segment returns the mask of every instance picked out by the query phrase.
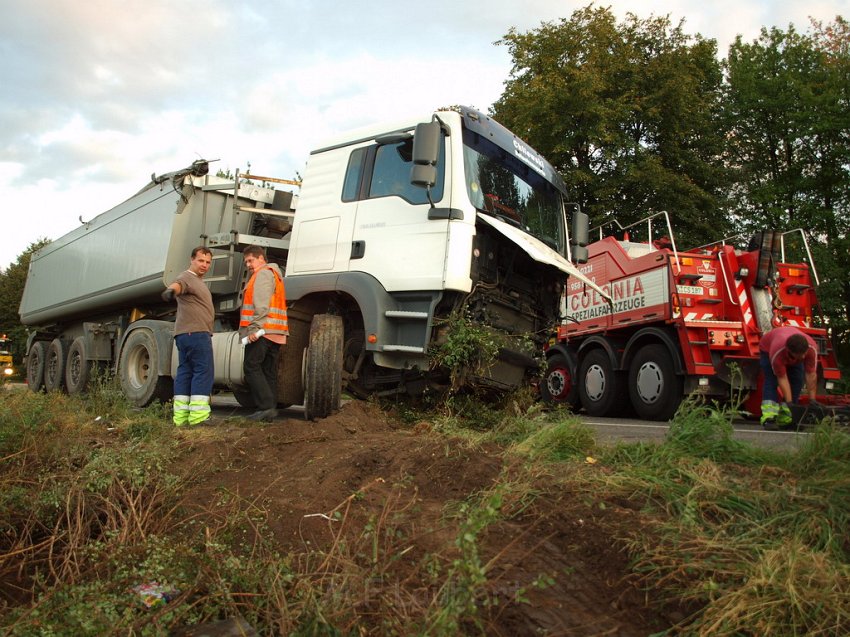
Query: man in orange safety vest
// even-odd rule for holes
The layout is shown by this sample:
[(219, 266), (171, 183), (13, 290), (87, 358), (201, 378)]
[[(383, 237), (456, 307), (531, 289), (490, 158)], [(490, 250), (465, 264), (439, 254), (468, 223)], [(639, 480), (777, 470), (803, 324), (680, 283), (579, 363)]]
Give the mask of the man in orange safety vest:
[(283, 276), (277, 264), (268, 262), (263, 247), (249, 246), (243, 250), (243, 258), (246, 267), (252, 274), (243, 292), (243, 303), (240, 316), (239, 331), (241, 337), (247, 337), (243, 362), (243, 372), (257, 410), (247, 417), (252, 420), (270, 421), (277, 417), (277, 372), (280, 346), (285, 344), (289, 330)]

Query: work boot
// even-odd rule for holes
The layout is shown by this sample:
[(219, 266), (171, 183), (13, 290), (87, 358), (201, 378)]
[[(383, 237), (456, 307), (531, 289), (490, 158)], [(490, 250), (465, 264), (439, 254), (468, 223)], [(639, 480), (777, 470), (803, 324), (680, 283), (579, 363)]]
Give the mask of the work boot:
[(763, 428), (767, 431), (779, 431), (779, 426), (777, 423), (775, 418), (770, 418), (762, 421)]

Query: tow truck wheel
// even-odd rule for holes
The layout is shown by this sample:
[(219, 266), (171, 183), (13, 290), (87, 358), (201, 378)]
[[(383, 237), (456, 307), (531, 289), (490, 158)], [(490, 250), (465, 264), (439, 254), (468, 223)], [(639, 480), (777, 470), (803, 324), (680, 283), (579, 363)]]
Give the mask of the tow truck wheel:
[(42, 390), (44, 386), (44, 374), (46, 355), (46, 346), (43, 341), (33, 342), (27, 357), (26, 370), (27, 383), (30, 390), (34, 392), (38, 392)]
[(665, 346), (659, 344), (645, 345), (638, 351), (630, 367), (629, 378), (629, 394), (634, 409), (642, 419), (661, 421), (669, 420), (675, 413), (683, 397), (683, 378), (675, 373), (672, 357)]
[(549, 358), (546, 375), (541, 387), (541, 397), (545, 403), (568, 404), (574, 408), (578, 408), (578, 389), (572, 369), (567, 358), (562, 354), (555, 354)]
[(615, 371), (607, 353), (601, 349), (596, 349), (589, 352), (580, 363), (578, 391), (581, 404), (590, 416), (605, 416), (614, 411), (620, 396), (621, 379), (619, 374)]
[(170, 377), (158, 375), (160, 353), (153, 333), (147, 329), (137, 329), (130, 334), (124, 344), (119, 361), (118, 373), (122, 389), (126, 397), (137, 406), (142, 407), (146, 406), (157, 400), (162, 401), (167, 400), (172, 392), (173, 381)]
[(309, 342), (304, 359), (304, 380), (305, 392), (304, 405), (306, 418), (310, 420), (327, 417), (333, 412), (339, 409), (341, 400), (341, 391), (344, 331), (342, 317), (324, 314), (314, 316), (310, 328)]
[(46, 391), (65, 391), (65, 373), (69, 347), (68, 342), (62, 339), (56, 338), (50, 344), (47, 349), (44, 372), (44, 386)]

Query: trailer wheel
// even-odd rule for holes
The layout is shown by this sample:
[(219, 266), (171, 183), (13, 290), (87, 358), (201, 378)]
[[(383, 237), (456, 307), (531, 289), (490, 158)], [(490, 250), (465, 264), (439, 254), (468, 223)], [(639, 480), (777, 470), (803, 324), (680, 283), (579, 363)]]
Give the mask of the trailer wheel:
[(57, 338), (50, 343), (47, 349), (44, 372), (44, 384), (45, 390), (49, 392), (65, 390), (65, 372), (69, 349), (67, 341)]
[(92, 377), (92, 372), (98, 367), (98, 363), (88, 359), (85, 337), (79, 336), (72, 342), (68, 352), (65, 374), (65, 385), (69, 394), (73, 395), (84, 393)]
[(570, 405), (574, 408), (578, 408), (578, 389), (573, 369), (568, 360), (563, 354), (554, 354), (548, 361), (547, 371), (544, 382), (541, 386), (541, 396), (544, 402)]
[(675, 373), (671, 354), (664, 345), (653, 344), (645, 346), (638, 351), (630, 368), (629, 377), (629, 392), (632, 405), (639, 416), (643, 419), (661, 421), (669, 420), (675, 413), (683, 398), (683, 378)]
[(580, 365), (578, 391), (581, 404), (590, 416), (605, 416), (614, 410), (621, 394), (621, 375), (615, 371), (607, 353), (601, 349), (593, 349), (583, 358)]
[(324, 314), (314, 316), (310, 328), (309, 342), (305, 355), (304, 373), (305, 399), (304, 405), (306, 418), (312, 420), (326, 417), (340, 408), (341, 392), (344, 327), (341, 317)]
[(26, 371), (27, 383), (30, 390), (34, 392), (42, 391), (44, 387), (44, 374), (46, 355), (46, 345), (43, 341), (33, 342), (27, 358)]
[(126, 397), (137, 406), (142, 407), (146, 406), (157, 400), (162, 401), (166, 400), (171, 396), (173, 385), (171, 378), (166, 376), (159, 376), (158, 372), (160, 355), (154, 335), (148, 329), (137, 329), (128, 336), (120, 355), (118, 372), (122, 389)]

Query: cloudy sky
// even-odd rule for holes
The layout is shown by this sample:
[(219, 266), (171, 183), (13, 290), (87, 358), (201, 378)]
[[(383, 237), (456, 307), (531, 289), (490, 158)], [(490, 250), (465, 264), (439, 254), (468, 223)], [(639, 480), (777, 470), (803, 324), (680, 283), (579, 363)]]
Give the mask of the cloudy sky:
[[(432, 0), (428, 3), (382, 0), (293, 2), (289, 0), (182, 0), (0, 0), (0, 201), (6, 231), (0, 246), (0, 269), (9, 266), (28, 245), (41, 238), (54, 239), (134, 194), (152, 175), (184, 167), (198, 158), (220, 159), (218, 167), (244, 170), (250, 161), (254, 173), (289, 178), (302, 171), (309, 150), (324, 139), (353, 128), (450, 104), (467, 104), (484, 111), (499, 97), (511, 66), (507, 48), (493, 44), (513, 27), (525, 32), (544, 22), (568, 17), (588, 1), (559, 0)], [(737, 34), (755, 40), (762, 26), (808, 30), (809, 17), (830, 22), (837, 14), (850, 18), (850, 0), (607, 0), (620, 18), (629, 10), (643, 18), (669, 14), (674, 23), (684, 18), (686, 32), (716, 39), (722, 57)]]

